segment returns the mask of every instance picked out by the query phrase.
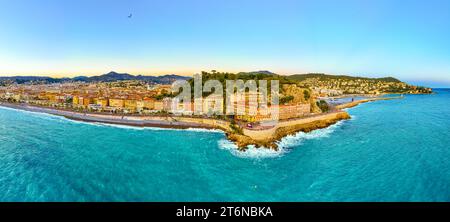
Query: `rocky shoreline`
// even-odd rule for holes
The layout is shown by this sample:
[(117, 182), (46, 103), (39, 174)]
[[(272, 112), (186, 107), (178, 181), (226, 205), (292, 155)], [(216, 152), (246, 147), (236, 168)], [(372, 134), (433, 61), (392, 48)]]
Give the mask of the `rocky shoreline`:
[(278, 150), (277, 142), (281, 140), (282, 138), (299, 132), (303, 132), (307, 133), (311, 131), (328, 127), (340, 121), (350, 119), (350, 115), (344, 111), (339, 111), (337, 112), (322, 114), (296, 120), (291, 120), (278, 123), (277, 125), (270, 129), (265, 130), (253, 131), (248, 129), (244, 130), (243, 134), (231, 133), (227, 134), (228, 139), (236, 143), (240, 150), (245, 150), (249, 145), (253, 145), (258, 148), (263, 147)]
[(394, 99), (392, 98), (375, 98), (371, 99), (362, 100), (340, 105), (339, 109), (333, 112), (311, 115), (306, 117), (281, 121), (269, 129), (255, 130), (244, 128), (241, 133), (233, 130), (229, 121), (206, 118), (171, 116), (124, 116), (88, 113), (82, 113), (43, 107), (31, 106), (27, 104), (22, 104), (0, 103), (0, 106), (34, 112), (38, 112), (61, 116), (70, 119), (80, 121), (124, 125), (139, 127), (153, 127), (183, 129), (191, 128), (218, 129), (224, 131), (228, 139), (236, 143), (239, 149), (244, 151), (251, 145), (277, 150), (277, 142), (286, 136), (294, 134), (298, 132), (307, 132), (328, 127), (340, 121), (350, 119), (350, 115), (346, 112), (340, 109), (349, 108), (362, 103), (378, 100)]
[(22, 104), (0, 103), (0, 106), (32, 112), (45, 113), (53, 115), (60, 116), (73, 120), (87, 122), (95, 122), (100, 123), (124, 125), (138, 127), (155, 127), (164, 128), (185, 129), (192, 128), (215, 129), (223, 129), (217, 126), (213, 123), (203, 123), (201, 118), (174, 117), (154, 116), (155, 117), (145, 116), (140, 117), (136, 116), (109, 115), (105, 114), (85, 113), (55, 109), (45, 107), (31, 106), (26, 104)]

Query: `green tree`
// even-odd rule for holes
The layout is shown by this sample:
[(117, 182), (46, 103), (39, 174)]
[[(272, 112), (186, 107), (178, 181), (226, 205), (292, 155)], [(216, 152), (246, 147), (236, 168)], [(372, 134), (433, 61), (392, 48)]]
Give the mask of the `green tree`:
[(291, 95), (283, 97), (280, 99), (280, 104), (284, 104), (288, 103), (294, 99), (295, 98)]
[(317, 105), (321, 110), (323, 112), (328, 112), (329, 110), (329, 106), (327, 102), (323, 100), (319, 100), (321, 101), (317, 101)]
[(309, 90), (305, 90), (303, 91), (304, 97), (305, 100), (309, 100), (311, 96), (310, 91)]

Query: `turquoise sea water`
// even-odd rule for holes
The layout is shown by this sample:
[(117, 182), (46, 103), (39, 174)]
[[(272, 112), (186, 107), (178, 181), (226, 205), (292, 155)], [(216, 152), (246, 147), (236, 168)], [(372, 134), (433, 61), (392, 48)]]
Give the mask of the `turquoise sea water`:
[(231, 143), (227, 142), (223, 133), (198, 130), (177, 130), (143, 129), (76, 122), (59, 117), (4, 108), (0, 108), (0, 201), (450, 201), (450, 94), (450, 90), (436, 90), (436, 95), (409, 95), (403, 100), (380, 101), (363, 104), (348, 111), (354, 119), (308, 134), (301, 133), (284, 139), (279, 145), (283, 147), (280, 153), (253, 149), (245, 153), (239, 153)]

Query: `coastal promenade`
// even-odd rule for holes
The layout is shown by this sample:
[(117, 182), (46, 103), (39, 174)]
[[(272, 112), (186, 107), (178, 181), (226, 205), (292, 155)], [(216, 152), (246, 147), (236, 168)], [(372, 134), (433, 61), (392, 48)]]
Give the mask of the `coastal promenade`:
[(268, 148), (277, 150), (277, 146), (276, 142), (288, 135), (294, 134), (298, 132), (309, 132), (318, 129), (325, 128), (342, 120), (350, 119), (350, 115), (341, 109), (350, 108), (362, 103), (380, 100), (398, 99), (404, 97), (383, 97), (381, 98), (372, 98), (355, 101), (339, 105), (331, 112), (310, 115), (305, 117), (280, 121), (270, 127), (254, 129), (242, 127), (242, 131), (237, 131), (233, 129), (230, 121), (214, 119), (205, 117), (192, 117), (168, 115), (166, 116), (146, 116), (107, 114), (100, 114), (88, 112), (84, 113), (45, 107), (32, 106), (27, 104), (0, 103), (0, 106), (29, 111), (44, 113), (61, 116), (74, 120), (89, 122), (93, 122), (134, 126), (139, 127), (154, 127), (183, 129), (192, 128), (218, 129), (224, 131), (228, 139), (235, 142), (240, 150), (245, 150), (250, 145)]
[(278, 122), (272, 128), (264, 129), (252, 129), (244, 128), (242, 134), (233, 133), (227, 135), (230, 140), (234, 141), (241, 150), (245, 150), (249, 145), (253, 145), (257, 147), (261, 147), (278, 150), (277, 142), (286, 136), (294, 134), (298, 132), (308, 132), (319, 129), (325, 128), (342, 120), (350, 119), (350, 115), (344, 111), (334, 111), (334, 112), (311, 115), (303, 118), (292, 119)]
[(86, 113), (77, 112), (58, 109), (34, 106), (26, 104), (22, 104), (0, 103), (0, 106), (33, 112), (45, 113), (65, 117), (69, 119), (80, 121), (124, 125), (140, 127), (150, 127), (173, 128), (179, 129), (196, 128), (230, 130), (228, 121), (203, 118), (172, 116), (143, 116), (121, 115)]
[(310, 123), (316, 121), (320, 121), (336, 119), (338, 115), (343, 115), (346, 111), (337, 111), (333, 112), (320, 114), (317, 114), (301, 118), (292, 119), (283, 121), (279, 121), (277, 124), (272, 127), (268, 129), (258, 130), (253, 129), (245, 128), (243, 130), (244, 135), (246, 135), (256, 140), (264, 140), (268, 138), (272, 137), (276, 134), (277, 130), (287, 127), (288, 127)]

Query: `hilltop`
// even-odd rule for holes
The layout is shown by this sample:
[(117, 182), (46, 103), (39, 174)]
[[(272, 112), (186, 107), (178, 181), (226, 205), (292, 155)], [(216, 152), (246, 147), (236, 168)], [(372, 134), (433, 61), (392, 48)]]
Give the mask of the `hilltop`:
[(307, 74), (300, 74), (288, 76), (287, 79), (295, 81), (298, 86), (314, 89), (320, 96), (337, 96), (345, 94), (371, 94), (394, 93), (416, 94), (425, 93), (431, 93), (432, 89), (423, 87), (410, 85), (393, 77), (373, 78), (348, 76), (344, 75), (331, 75), (320, 73), (311, 73)]
[(321, 73), (310, 73), (306, 74), (296, 74), (286, 77), (289, 79), (297, 81), (303, 81), (312, 78), (317, 78), (322, 81), (329, 80), (339, 79), (346, 80), (369, 80), (373, 81), (392, 82), (397, 82), (397, 83), (401, 82), (401, 81), (393, 77), (373, 78), (363, 77), (359, 77), (344, 75), (333, 75)]

